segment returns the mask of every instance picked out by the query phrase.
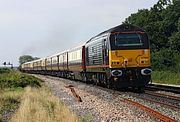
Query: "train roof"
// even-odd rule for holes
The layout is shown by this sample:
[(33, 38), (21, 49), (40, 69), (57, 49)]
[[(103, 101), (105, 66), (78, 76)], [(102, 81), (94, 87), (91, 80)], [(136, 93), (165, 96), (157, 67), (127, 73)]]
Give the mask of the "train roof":
[(30, 61), (24, 63), (22, 64), (27, 64), (32, 63), (43, 60), (44, 59), (46, 58), (41, 58), (39, 59), (38, 59)]
[(88, 41), (87, 42), (87, 43), (91, 41), (93, 39), (99, 36), (109, 34), (107, 33), (119, 32), (123, 32), (136, 31), (145, 32), (143, 29), (137, 26), (130, 24), (123, 24), (119, 25), (115, 27), (109, 29), (100, 33), (97, 35), (93, 37)]

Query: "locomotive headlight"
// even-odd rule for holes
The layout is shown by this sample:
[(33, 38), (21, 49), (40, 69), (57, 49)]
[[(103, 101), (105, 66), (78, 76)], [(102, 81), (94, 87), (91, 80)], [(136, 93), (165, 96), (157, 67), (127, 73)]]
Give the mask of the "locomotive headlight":
[(141, 71), (142, 76), (143, 75), (151, 75), (152, 71), (151, 69), (147, 68), (143, 69)]
[(112, 70), (111, 73), (112, 76), (122, 76), (122, 70)]
[(112, 62), (112, 65), (116, 65), (116, 62)]
[(144, 57), (140, 59), (140, 63), (143, 64), (149, 64), (149, 58), (145, 57)]

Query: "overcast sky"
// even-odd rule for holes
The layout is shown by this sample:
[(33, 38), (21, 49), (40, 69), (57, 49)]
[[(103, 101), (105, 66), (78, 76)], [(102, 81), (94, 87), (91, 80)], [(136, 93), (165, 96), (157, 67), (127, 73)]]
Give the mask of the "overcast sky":
[(13, 63), (14, 65), (18, 65), (18, 60), (19, 56), (26, 54), (38, 57), (44, 57), (61, 51), (67, 49), (86, 41), (92, 37), (103, 31), (120, 24), (129, 16), (133, 13), (137, 12), (138, 9), (149, 8), (153, 6), (158, 0), (0, 0), (0, 67), (4, 61)]

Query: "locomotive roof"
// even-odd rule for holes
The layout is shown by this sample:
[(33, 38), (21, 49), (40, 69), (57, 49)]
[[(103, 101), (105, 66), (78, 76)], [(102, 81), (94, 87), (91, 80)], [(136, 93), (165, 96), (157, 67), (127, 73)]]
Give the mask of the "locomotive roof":
[(123, 24), (119, 25), (115, 27), (109, 29), (103, 32), (102, 32), (94, 37), (93, 37), (88, 41), (87, 42), (87, 43), (91, 41), (92, 39), (97, 37), (108, 33), (119, 32), (125, 32), (134, 31), (138, 31), (145, 32), (143, 29), (137, 26), (135, 26), (131, 24)]

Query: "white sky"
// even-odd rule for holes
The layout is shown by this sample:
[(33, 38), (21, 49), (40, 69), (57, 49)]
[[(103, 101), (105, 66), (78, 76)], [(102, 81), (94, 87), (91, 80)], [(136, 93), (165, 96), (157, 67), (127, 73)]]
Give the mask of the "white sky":
[(149, 8), (153, 6), (158, 0), (0, 0), (0, 67), (4, 61), (12, 63), (17, 66), (19, 56), (26, 54), (38, 57), (44, 57), (61, 51), (72, 47), (82, 42), (84, 42), (101, 32), (120, 24), (129, 16), (133, 13), (137, 12), (138, 9)]

